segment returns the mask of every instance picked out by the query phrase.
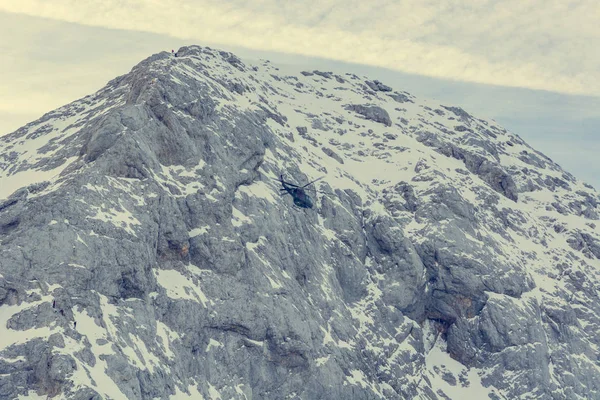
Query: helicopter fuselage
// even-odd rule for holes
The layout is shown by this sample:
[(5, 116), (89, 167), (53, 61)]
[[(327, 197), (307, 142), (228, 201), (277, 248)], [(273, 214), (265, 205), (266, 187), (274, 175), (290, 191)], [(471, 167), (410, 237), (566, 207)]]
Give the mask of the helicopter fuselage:
[(302, 208), (313, 208), (313, 203), (311, 197), (306, 193), (304, 189), (295, 187), (291, 187), (284, 182), (281, 183), (286, 192), (292, 196), (295, 205)]
[(306, 187), (311, 185), (323, 178), (323, 176), (312, 181), (302, 186), (297, 185), (289, 182), (284, 181), (283, 176), (284, 175), (280, 175), (279, 181), (283, 187), (279, 190), (282, 192), (282, 195), (288, 194), (292, 196), (294, 203), (297, 207), (304, 208), (313, 208), (313, 201), (310, 196), (306, 192)]

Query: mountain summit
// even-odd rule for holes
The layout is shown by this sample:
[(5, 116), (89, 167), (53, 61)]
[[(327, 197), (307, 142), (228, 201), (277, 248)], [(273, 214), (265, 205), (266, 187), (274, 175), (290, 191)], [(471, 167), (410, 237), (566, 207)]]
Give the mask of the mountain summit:
[[(165, 52), (150, 57), (96, 93), (58, 109), (0, 139), (0, 398), (131, 399), (516, 399), (600, 399), (600, 238), (598, 193), (494, 122), (476, 118), (458, 107), (422, 100), (377, 81), (355, 75), (277, 67), (266, 61), (253, 66), (230, 53), (192, 45), (179, 50), (176, 57)], [(290, 195), (280, 196), (279, 176), (300, 186), (323, 176), (308, 193), (315, 205), (311, 210), (295, 207)]]

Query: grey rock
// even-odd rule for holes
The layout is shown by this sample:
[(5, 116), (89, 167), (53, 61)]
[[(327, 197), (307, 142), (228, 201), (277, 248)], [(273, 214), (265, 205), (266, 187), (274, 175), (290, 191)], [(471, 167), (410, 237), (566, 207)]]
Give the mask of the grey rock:
[(461, 119), (466, 121), (471, 120), (474, 118), (468, 113), (461, 108), (459, 107), (445, 106), (441, 106), (445, 109), (451, 112), (455, 115)]
[(400, 182), (391, 189), (384, 189), (382, 193), (384, 197), (383, 203), (393, 216), (395, 212), (400, 211), (416, 212), (418, 205), (418, 200), (415, 194), (414, 189), (411, 185), (405, 182)]
[(395, 101), (399, 103), (404, 103), (409, 102), (414, 103), (407, 95), (400, 93), (395, 92), (393, 93), (388, 93), (388, 97), (389, 96)]
[(422, 134), (418, 138), (419, 141), (428, 146), (436, 148), (436, 151), (449, 157), (455, 158), (463, 161), (468, 170), (479, 176), (490, 185), (493, 189), (514, 201), (518, 201), (518, 195), (516, 185), (511, 175), (503, 169), (501, 165), (482, 156), (460, 148), (450, 143), (442, 143), (436, 135), (427, 132)]
[[(22, 171), (47, 171), (70, 164), (44, 182), (27, 182), (0, 201), (0, 338), (0, 397), (10, 399), (36, 392), (40, 396), (80, 399), (122, 398), (165, 399), (186, 395), (197, 398), (402, 399), (452, 398), (445, 390), (483, 385), (490, 398), (593, 399), (600, 390), (597, 362), (600, 326), (597, 280), (600, 256), (600, 233), (589, 220), (598, 218), (599, 195), (536, 151), (512, 155), (507, 149), (527, 144), (493, 123), (477, 119), (458, 107), (410, 105), (395, 110), (392, 102), (419, 102), (411, 95), (394, 92), (375, 80), (369, 86), (379, 105), (349, 105), (344, 93), (365, 93), (364, 79), (319, 71), (302, 73), (315, 79), (283, 76), (268, 62), (253, 67), (230, 53), (197, 46), (179, 48), (178, 57), (162, 52), (141, 62), (128, 74), (113, 80), (97, 93), (60, 108), (0, 139), (0, 180)], [(289, 195), (279, 197), (275, 178), (283, 174), (299, 186), (323, 175), (307, 192), (315, 202), (312, 209), (295, 209)], [(298, 94), (318, 98), (319, 108), (296, 102)], [(25, 155), (18, 143), (42, 143), (45, 137), (51, 139)], [(344, 123), (343, 135), (319, 128)], [(425, 111), (418, 119), (410, 117), (412, 106)], [(447, 359), (436, 366), (432, 348)], [(450, 113), (453, 123), (439, 125), (440, 117)], [(347, 90), (322, 88), (338, 82)], [(299, 137), (289, 140), (294, 126)]]
[(74, 393), (72, 398), (75, 400), (102, 400), (102, 396), (96, 392), (96, 391), (89, 388), (83, 388)]
[(574, 250), (581, 251), (589, 257), (595, 257), (600, 259), (600, 240), (587, 233), (583, 232), (576, 232), (572, 237), (567, 240), (568, 243)]
[(454, 129), (455, 131), (460, 132), (470, 131), (470, 129), (465, 127), (466, 126), (459, 125), (461, 126), (456, 126)]
[(316, 70), (315, 70), (312, 72), (316, 75), (323, 77), (327, 79), (332, 79), (333, 75), (333, 73), (331, 72), (324, 72)]
[(345, 108), (348, 110), (353, 111), (361, 115), (366, 119), (381, 123), (388, 127), (392, 125), (392, 122), (389, 115), (386, 110), (378, 106), (370, 105), (347, 105)]
[(344, 160), (336, 153), (331, 149), (326, 147), (322, 147), (323, 152), (337, 161), (341, 164), (344, 164)]
[(368, 81), (364, 82), (374, 91), (389, 92), (393, 91), (391, 87), (385, 85), (379, 81), (377, 80), (373, 80), (375, 81)]
[(331, 130), (319, 119), (316, 118), (312, 120), (311, 128), (321, 130), (323, 131), (326, 131)]

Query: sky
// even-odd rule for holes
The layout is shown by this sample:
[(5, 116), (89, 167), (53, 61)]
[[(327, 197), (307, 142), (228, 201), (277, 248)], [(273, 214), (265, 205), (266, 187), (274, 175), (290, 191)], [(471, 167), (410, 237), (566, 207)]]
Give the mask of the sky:
[(600, 2), (593, 0), (464, 0), (460, 2), (437, 0), (327, 0), (294, 2), (277, 0), (258, 0), (251, 2), (236, 0), (161, 0), (89, 0), (84, 2), (73, 0), (0, 0), (0, 135), (10, 132), (51, 110), (97, 90), (114, 77), (128, 72), (135, 64), (152, 54), (190, 44), (215, 47), (233, 52), (246, 59), (265, 58), (277, 63), (304, 65), (308, 68), (356, 73), (378, 79), (398, 90), (405, 90), (419, 97), (431, 98), (450, 105), (457, 105), (479, 117), (494, 119), (581, 179), (600, 189), (600, 125), (600, 29), (596, 19), (600, 12)]

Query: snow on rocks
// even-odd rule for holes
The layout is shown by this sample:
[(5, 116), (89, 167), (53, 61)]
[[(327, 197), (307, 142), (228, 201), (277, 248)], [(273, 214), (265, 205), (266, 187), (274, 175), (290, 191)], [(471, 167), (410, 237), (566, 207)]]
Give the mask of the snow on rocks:
[[(229, 53), (193, 45), (179, 50), (176, 57), (165, 52), (154, 55), (95, 94), (61, 108), (0, 139), (0, 330), (0, 387), (11, 388), (7, 396), (59, 395), (71, 398), (251, 398), (451, 398), (463, 396), (593, 398), (600, 389), (595, 359), (600, 343), (600, 306), (597, 296), (600, 268), (599, 195), (513, 134), (462, 109), (418, 98), (380, 82), (353, 75), (247, 62)], [(287, 194), (280, 196), (278, 178), (282, 175), (299, 186), (323, 176), (308, 192), (316, 205), (311, 209), (295, 209)]]

